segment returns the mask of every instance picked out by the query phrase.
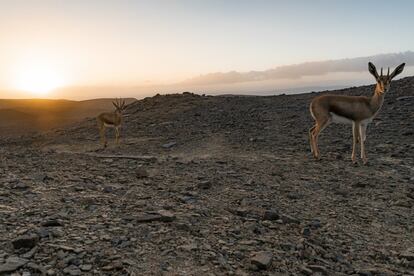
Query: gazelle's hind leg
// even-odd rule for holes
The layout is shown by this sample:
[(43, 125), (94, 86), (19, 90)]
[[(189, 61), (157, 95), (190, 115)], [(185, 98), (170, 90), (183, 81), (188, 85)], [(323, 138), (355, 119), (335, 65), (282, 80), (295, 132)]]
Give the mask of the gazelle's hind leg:
[(106, 148), (107, 144), (105, 134), (105, 126), (103, 122), (99, 120), (98, 121), (97, 120), (98, 124), (98, 125), (100, 137), (101, 143), (102, 143), (104, 148)]
[(321, 132), (331, 123), (331, 118), (327, 116), (320, 120), (317, 120), (315, 126), (310, 130), (311, 144), (313, 144), (313, 154), (315, 158), (315, 159), (319, 160), (320, 158), (320, 154), (318, 146), (318, 137)]
[[(360, 124), (357, 122), (353, 122), (353, 145), (351, 159), (353, 163), (355, 163), (357, 162), (356, 157), (356, 149), (359, 137), (360, 137)], [(361, 140), (361, 144), (363, 143)]]
[(310, 128), (309, 131), (309, 140), (311, 149), (311, 153), (315, 152), (314, 151), (313, 144), (313, 133), (316, 126), (314, 126)]

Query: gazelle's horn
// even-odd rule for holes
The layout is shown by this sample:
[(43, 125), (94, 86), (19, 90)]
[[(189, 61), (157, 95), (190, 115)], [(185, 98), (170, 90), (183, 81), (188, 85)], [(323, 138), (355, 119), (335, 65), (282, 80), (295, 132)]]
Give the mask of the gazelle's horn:
[(387, 77), (389, 77), (390, 70), (389, 66), (388, 68)]
[(381, 66), (381, 73), (380, 75), (382, 78), (383, 74), (383, 68)]

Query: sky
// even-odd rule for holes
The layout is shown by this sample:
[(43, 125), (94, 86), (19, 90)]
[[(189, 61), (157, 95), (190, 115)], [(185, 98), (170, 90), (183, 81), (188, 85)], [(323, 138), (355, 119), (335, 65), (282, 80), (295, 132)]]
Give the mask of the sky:
[[(27, 97), (42, 97), (91, 98), (112, 95), (115, 91), (126, 96), (140, 96), (135, 94), (151, 94), (160, 89), (164, 91), (189, 88), (205, 91), (255, 91), (255, 86), (259, 90), (263, 83), (249, 81), (235, 85), (215, 83), (201, 86), (188, 85), (188, 81), (216, 73), (263, 71), (294, 64), (362, 57), (369, 57), (380, 54), (401, 53), (414, 50), (414, 38), (412, 34), (414, 1), (406, 0), (389, 1), (367, 0), (363, 1), (301, 0), (286, 1), (268, 0), (145, 0), (140, 1), (70, 0), (38, 0), (34, 1), (12, 0), (0, 0), (0, 98)], [(346, 85), (346, 81), (342, 83), (331, 81), (336, 78), (315, 78), (315, 82), (296, 81), (296, 86), (324, 86), (324, 81), (330, 85)], [(271, 82), (265, 89), (289, 87), (277, 82)], [(348, 75), (340, 79), (352, 79), (356, 75)], [(369, 75), (364, 76), (358, 78), (365, 81)], [(393, 67), (399, 64), (388, 64)]]

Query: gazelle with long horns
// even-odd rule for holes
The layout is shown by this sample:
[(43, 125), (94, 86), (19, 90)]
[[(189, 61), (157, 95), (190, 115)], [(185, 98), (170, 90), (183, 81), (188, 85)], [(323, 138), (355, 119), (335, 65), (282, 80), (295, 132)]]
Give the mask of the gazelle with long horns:
[(353, 163), (356, 163), (356, 143), (361, 142), (361, 158), (364, 164), (368, 163), (365, 151), (366, 130), (367, 126), (379, 112), (383, 103), (385, 94), (390, 88), (391, 80), (403, 71), (405, 63), (400, 64), (390, 75), (389, 67), (386, 77), (383, 74), (383, 70), (381, 67), (381, 75), (378, 75), (376, 68), (370, 61), (368, 65), (369, 72), (374, 76), (376, 83), (374, 94), (370, 97), (360, 96), (328, 95), (319, 96), (313, 99), (310, 105), (310, 112), (315, 121), (315, 125), (309, 130), (309, 134), (311, 149), (313, 154), (316, 159), (320, 159), (320, 155), (318, 147), (318, 136), (331, 122), (340, 123), (350, 123), (353, 127), (353, 146), (351, 159)]
[(115, 112), (108, 112), (102, 113), (98, 116), (97, 117), (97, 121), (101, 139), (104, 149), (107, 145), (107, 143), (105, 133), (106, 127), (114, 128), (115, 130), (116, 143), (119, 143), (120, 130), (119, 130), (121, 126), (123, 118), (123, 114), (122, 114), (126, 107), (125, 106), (125, 100), (116, 99), (114, 102), (112, 102), (115, 108)]

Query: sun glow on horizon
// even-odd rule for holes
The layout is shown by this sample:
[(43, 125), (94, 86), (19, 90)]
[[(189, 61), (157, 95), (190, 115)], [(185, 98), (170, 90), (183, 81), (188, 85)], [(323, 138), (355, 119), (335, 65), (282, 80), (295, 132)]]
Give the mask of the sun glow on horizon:
[(17, 64), (16, 65), (13, 71), (12, 87), (15, 89), (30, 93), (32, 95), (37, 97), (42, 96), (46, 96), (50, 93), (56, 88), (64, 86), (66, 82), (61, 73), (57, 71), (57, 67), (52, 64), (46, 60), (32, 60), (28, 59), (30, 60), (25, 60)]

